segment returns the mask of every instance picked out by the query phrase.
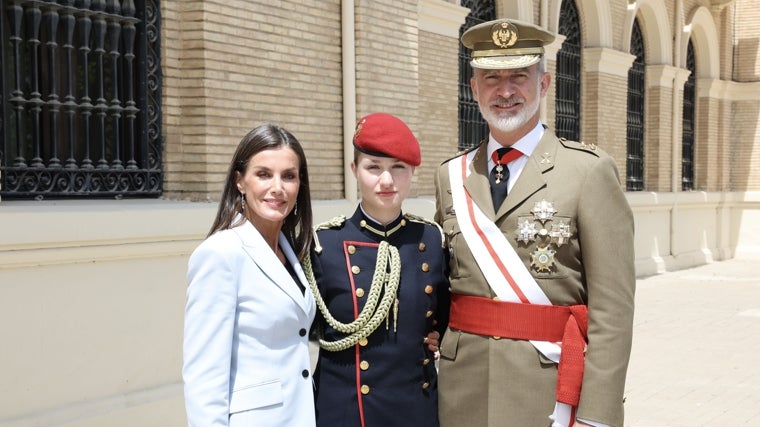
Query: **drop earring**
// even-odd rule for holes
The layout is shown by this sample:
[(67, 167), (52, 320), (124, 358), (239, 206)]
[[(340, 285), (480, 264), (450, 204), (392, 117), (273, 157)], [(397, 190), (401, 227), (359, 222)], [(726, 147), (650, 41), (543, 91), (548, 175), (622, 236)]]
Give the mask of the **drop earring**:
[(297, 216), (297, 203), (296, 201), (293, 212), (294, 216)]
[(240, 200), (241, 208), (241, 212), (245, 213), (246, 198), (244, 193), (240, 193)]

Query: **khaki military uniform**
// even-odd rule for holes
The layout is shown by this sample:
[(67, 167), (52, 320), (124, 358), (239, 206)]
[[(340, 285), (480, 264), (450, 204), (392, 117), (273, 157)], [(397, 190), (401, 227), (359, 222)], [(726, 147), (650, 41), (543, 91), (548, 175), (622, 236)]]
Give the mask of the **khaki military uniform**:
[[(579, 418), (615, 426), (623, 426), (623, 392), (631, 344), (635, 281), (632, 213), (620, 185), (615, 164), (609, 156), (595, 146), (559, 139), (547, 129), (498, 212), (494, 211), (489, 189), (486, 143), (481, 143), (470, 167), (472, 172), (464, 181), (465, 188), (474, 202), (502, 231), (552, 304), (565, 306), (583, 304), (588, 306), (588, 342), (581, 396), (577, 414)], [(548, 427), (555, 402), (557, 365), (539, 353), (529, 341), (489, 337), (448, 329), (442, 341), (439, 377), (439, 412), (441, 427), (480, 426)], [(475, 258), (490, 255), (471, 252), (461, 233), (451, 195), (448, 162), (444, 162), (437, 172), (437, 220), (444, 230), (450, 255), (450, 281), (452, 293), (493, 298), (495, 295), (480, 270)], [(546, 229), (559, 222), (569, 225), (569, 238), (559, 244), (548, 237)], [(535, 205), (546, 206), (550, 203), (554, 211), (550, 220), (543, 222), (534, 219)], [(518, 234), (518, 224), (535, 224), (538, 233), (531, 237)], [(539, 247), (553, 250), (553, 257), (536, 257)]]

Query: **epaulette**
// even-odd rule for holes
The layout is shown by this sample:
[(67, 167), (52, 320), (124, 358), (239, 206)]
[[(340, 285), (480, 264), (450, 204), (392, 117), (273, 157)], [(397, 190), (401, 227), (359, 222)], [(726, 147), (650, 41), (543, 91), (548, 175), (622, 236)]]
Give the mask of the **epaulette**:
[(408, 213), (404, 213), (404, 217), (408, 220), (434, 226), (438, 229), (441, 235), (442, 243), (442, 247), (445, 247), (445, 236), (442, 227), (437, 223), (420, 216)]
[(441, 162), (441, 166), (442, 165), (452, 160), (460, 157), (478, 148), (481, 144), (477, 144), (464, 150), (462, 150), (458, 151), (455, 155)]
[(569, 140), (565, 138), (559, 138), (560, 143), (567, 148), (575, 149), (576, 150), (582, 151), (599, 156), (601, 155), (602, 151), (596, 144), (592, 143), (587, 143), (583, 141), (578, 142), (578, 141)]
[(337, 228), (342, 228), (342, 227), (346, 220), (346, 215), (341, 215), (336, 217), (335, 217), (328, 221), (321, 223), (314, 228), (313, 233), (313, 238), (315, 246), (315, 250), (317, 254), (321, 254), (322, 248), (318, 238), (317, 231), (330, 229)]
[(335, 217), (328, 221), (319, 224), (315, 227), (315, 231), (318, 231), (326, 229), (337, 228), (341, 228), (346, 220), (346, 215), (340, 215)]

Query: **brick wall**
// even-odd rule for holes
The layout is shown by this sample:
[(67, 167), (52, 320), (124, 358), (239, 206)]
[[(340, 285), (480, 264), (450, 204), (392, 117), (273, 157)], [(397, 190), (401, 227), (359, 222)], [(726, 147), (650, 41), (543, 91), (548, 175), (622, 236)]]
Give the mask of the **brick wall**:
[(311, 181), (320, 183), (312, 186), (314, 199), (342, 197), (342, 93), (340, 36), (340, 0), (285, 1), (233, 0), (229, 1), (184, 1), (164, 2), (164, 69), (165, 195), (170, 198), (201, 200), (218, 198), (232, 153), (243, 135), (257, 125), (270, 122), (285, 126), (303, 143), (308, 156)]
[(758, 144), (760, 137), (760, 106), (756, 100), (746, 100), (733, 103), (732, 115), (733, 123), (744, 125), (732, 127), (731, 137), (732, 153), (729, 161), (731, 176), (732, 190), (736, 191), (755, 190), (760, 189), (760, 150)]
[(420, 32), (420, 47), (419, 88), (421, 100), (419, 110), (419, 131), (417, 135), (422, 147), (422, 163), (416, 173), (418, 177), (417, 188), (420, 195), (433, 196), (435, 192), (433, 181), (435, 171), (441, 162), (451, 157), (457, 152), (458, 134), (458, 39), (425, 32)]
[(582, 114), (583, 127), (581, 139), (588, 143), (594, 143), (609, 154), (616, 162), (621, 183), (625, 183), (627, 145), (626, 141), (627, 99), (627, 76), (618, 76), (610, 74), (593, 72), (587, 73), (584, 80)]
[(671, 161), (673, 153), (672, 140), (672, 88), (648, 85), (646, 90), (645, 145), (644, 159), (645, 163), (644, 190), (649, 191), (671, 191)]
[(760, 37), (757, 37), (760, 33), (760, 0), (740, 0), (735, 2), (736, 11), (734, 15), (736, 20), (736, 24), (734, 36), (734, 80), (742, 82), (753, 82), (760, 81)]
[[(407, 124), (419, 138), (418, 34), (416, 2), (400, 1), (382, 1), (358, 0), (355, 4), (356, 72), (357, 118), (376, 112), (386, 112), (397, 116)], [(416, 175), (408, 197), (416, 197), (419, 190), (417, 183), (420, 178)]]
[[(274, 122), (286, 126), (303, 142), (308, 156), (314, 199), (339, 199), (344, 197), (343, 122), (341, 27), (341, 1), (197, 1), (163, 1), (162, 48), (164, 101), (165, 195), (169, 198), (200, 200), (217, 199), (233, 149), (248, 130), (261, 123)], [(418, 30), (418, 2), (355, 0), (356, 84), (357, 117), (376, 111), (391, 112), (406, 121), (422, 143), (423, 163), (418, 169), (410, 197), (434, 195), (432, 177), (437, 164), (455, 154), (457, 135), (457, 39)], [(697, 99), (696, 188), (710, 191), (760, 189), (760, 181), (745, 159), (754, 159), (758, 139), (757, 102), (740, 97), (736, 102), (721, 88)], [(616, 159), (623, 181), (625, 172), (626, 77), (584, 70), (581, 133), (584, 140), (598, 144)], [(645, 133), (645, 190), (650, 191), (671, 191), (672, 176), (680, 176), (680, 160), (673, 172), (673, 152), (672, 81), (647, 82)], [(736, 55), (722, 51), (717, 57), (734, 65), (720, 64), (721, 76), (729, 69), (737, 81), (757, 82), (760, 76), (757, 24), (760, 13), (760, 0), (745, 0), (723, 9), (711, 9), (723, 46), (733, 40)], [(619, 45), (623, 6), (611, 4), (613, 43)], [(546, 101), (546, 124), (554, 126), (554, 88), (550, 88)], [(662, 37), (646, 24), (648, 50)], [(702, 2), (686, 0), (683, 9), (686, 19)], [(673, 23), (674, 2), (666, 2), (667, 22)], [(534, 0), (534, 15), (542, 3)], [(680, 138), (680, 122), (676, 124), (676, 138)], [(548, 69), (554, 72), (555, 64), (549, 60)]]

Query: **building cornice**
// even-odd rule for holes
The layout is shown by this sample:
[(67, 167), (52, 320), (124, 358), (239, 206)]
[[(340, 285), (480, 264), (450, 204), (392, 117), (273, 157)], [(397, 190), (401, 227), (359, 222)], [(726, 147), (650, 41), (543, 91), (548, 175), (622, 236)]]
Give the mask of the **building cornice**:
[(630, 54), (612, 49), (600, 47), (585, 48), (582, 54), (585, 60), (586, 68), (587, 72), (595, 72), (609, 74), (626, 78), (636, 56)]
[(420, 0), (418, 8), (419, 30), (458, 39), (460, 28), (464, 23), (465, 19), (469, 12), (468, 8), (463, 7), (440, 0)]

